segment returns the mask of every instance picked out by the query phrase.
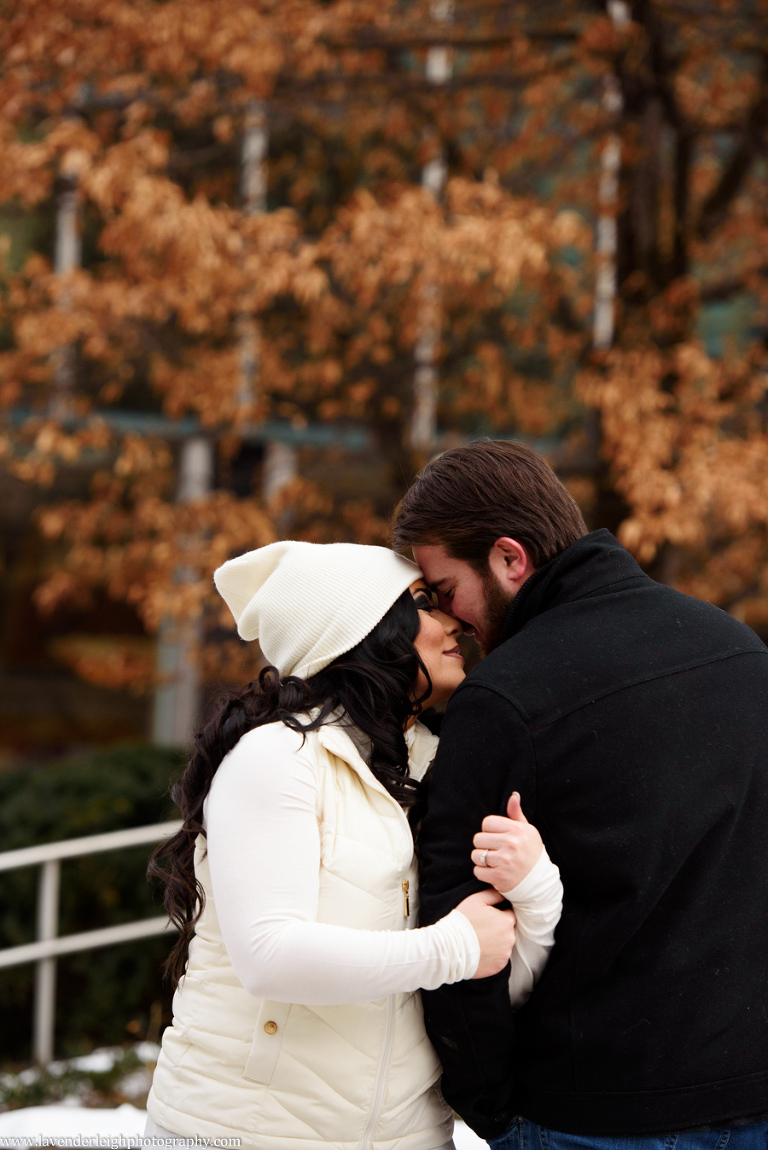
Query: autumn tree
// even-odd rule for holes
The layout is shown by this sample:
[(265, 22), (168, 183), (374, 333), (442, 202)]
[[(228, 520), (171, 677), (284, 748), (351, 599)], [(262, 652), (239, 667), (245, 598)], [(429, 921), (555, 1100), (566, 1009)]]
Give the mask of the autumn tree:
[[(608, 524), (657, 576), (757, 619), (765, 608), (766, 498), (762, 321), (766, 258), (762, 156), (766, 110), (763, 5), (650, 0), (646, 3), (428, 4), (291, 2), (20, 0), (0, 30), (1, 199), (18, 211), (49, 216), (68, 202), (78, 214), (83, 256), (69, 261), (43, 244), (4, 280), (5, 348), (0, 359), (0, 399), (9, 416), (4, 443), (6, 465), (31, 482), (51, 483), (58, 468), (87, 452), (100, 457), (89, 501), (48, 509), (40, 524), (65, 550), (38, 595), (45, 607), (100, 586), (133, 604), (151, 630), (164, 619), (204, 617), (209, 628), (228, 623), (210, 592), (209, 570), (228, 555), (288, 531), (310, 538), (383, 539), (393, 502), (428, 454), (466, 436), (488, 433), (531, 438), (548, 451), (596, 526)], [(272, 501), (227, 490), (227, 476), (248, 438), (278, 426), (360, 432), (376, 489), (361, 496), (329, 473), (329, 457), (319, 456)], [(178, 452), (117, 418), (135, 410), (194, 419), (218, 452), (218, 486), (190, 502), (175, 500)], [(743, 300), (755, 322), (719, 348), (706, 339), (713, 301)], [(601, 301), (611, 336), (596, 338), (594, 277), (617, 290)]]
[(768, 540), (768, 456), (765, 360), (766, 180), (765, 151), (768, 104), (765, 5), (718, 3), (695, 5), (657, 0), (628, 5), (628, 20), (592, 26), (593, 46), (600, 41), (619, 84), (615, 127), (622, 155), (617, 211), (618, 219), (616, 340), (613, 348), (598, 355), (577, 380), (577, 393), (601, 412), (602, 452), (610, 464), (610, 483), (625, 503), (619, 537), (656, 576), (694, 595), (714, 601), (758, 626), (768, 620), (768, 584), (765, 577)]
[[(377, 504), (334, 500), (333, 493), (298, 480), (282, 496), (295, 529), (311, 537), (382, 538), (390, 505), (424, 455), (409, 434), (414, 356), (428, 299), (440, 337), (443, 421), (459, 435), (479, 411), (491, 426), (517, 419), (543, 432), (550, 423), (545, 384), (511, 371), (497, 344), (519, 328), (530, 345), (552, 327), (545, 313), (580, 277), (556, 256), (565, 247), (588, 247), (588, 233), (578, 214), (509, 194), (483, 156), (456, 163), (442, 202), (415, 181), (431, 150), (455, 148), (457, 135), (434, 125), (463, 111), (464, 130), (485, 113), (470, 106), (479, 91), (499, 86), (486, 55), (525, 58), (526, 46), (514, 24), (491, 37), (450, 23), (451, 52), (479, 37), (481, 60), (467, 62), (461, 82), (436, 88), (423, 69), (431, 41), (448, 26), (417, 5), (404, 17), (393, 7), (205, 3), (21, 5), (3, 28), (4, 200), (24, 208), (77, 205), (84, 259), (33, 255), (6, 281), (5, 310), (9, 340), (0, 365), (3, 403), (16, 414), (27, 412), (18, 433), (5, 435), (6, 465), (29, 482), (52, 483), (56, 468), (91, 450), (111, 464), (97, 469), (88, 503), (52, 508), (40, 520), (47, 536), (67, 540), (68, 553), (38, 593), (47, 608), (99, 585), (136, 606), (148, 627), (210, 611), (210, 569), (229, 554), (274, 538), (279, 511), (220, 489), (192, 502), (173, 502), (173, 457), (164, 442), (121, 430), (104, 412), (130, 404), (178, 417), (191, 412), (219, 445), (224, 471), (246, 428), (269, 420), (361, 422), (375, 428), (390, 480)], [(270, 124), (269, 201), (255, 211), (241, 185), (248, 123), (259, 116)], [(244, 328), (251, 344), (251, 379), (244, 367)], [(517, 317), (509, 300), (521, 294)], [(541, 58), (527, 67), (541, 74)]]

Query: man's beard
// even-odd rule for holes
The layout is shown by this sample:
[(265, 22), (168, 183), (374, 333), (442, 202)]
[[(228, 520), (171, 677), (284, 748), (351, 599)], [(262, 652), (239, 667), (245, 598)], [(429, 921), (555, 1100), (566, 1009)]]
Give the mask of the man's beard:
[(499, 645), (504, 624), (510, 605), (514, 599), (514, 595), (505, 591), (488, 567), (483, 576), (484, 618), (482, 630), (484, 639), (479, 643), (483, 656), (486, 656)]

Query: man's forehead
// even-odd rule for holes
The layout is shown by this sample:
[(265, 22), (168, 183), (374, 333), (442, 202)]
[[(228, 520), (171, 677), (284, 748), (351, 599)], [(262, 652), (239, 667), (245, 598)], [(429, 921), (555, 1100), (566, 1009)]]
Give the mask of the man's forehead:
[(463, 565), (461, 560), (456, 559), (447, 554), (442, 544), (426, 544), (414, 547), (414, 555), (418, 564), (424, 573), (424, 577), (431, 587), (437, 589), (442, 585), (450, 580), (455, 579)]

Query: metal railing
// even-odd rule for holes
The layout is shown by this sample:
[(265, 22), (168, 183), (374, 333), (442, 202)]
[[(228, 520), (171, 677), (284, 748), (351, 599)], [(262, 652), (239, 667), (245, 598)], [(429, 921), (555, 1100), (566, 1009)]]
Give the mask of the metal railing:
[(0, 950), (0, 969), (31, 962), (36, 964), (34, 999), (33, 1052), (35, 1062), (46, 1063), (53, 1059), (56, 1000), (56, 961), (59, 956), (157, 935), (173, 928), (165, 915), (61, 937), (58, 936), (60, 872), (61, 860), (157, 842), (175, 833), (182, 825), (179, 820), (100, 834), (0, 853), (0, 872), (31, 866), (40, 866), (36, 921), (36, 942)]

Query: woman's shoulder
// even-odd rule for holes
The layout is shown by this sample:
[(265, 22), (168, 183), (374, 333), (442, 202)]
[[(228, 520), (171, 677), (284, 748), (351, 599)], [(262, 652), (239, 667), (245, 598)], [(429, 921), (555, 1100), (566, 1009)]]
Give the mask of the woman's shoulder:
[(310, 740), (278, 721), (262, 725), (247, 731), (223, 759), (212, 780), (206, 803), (206, 818), (215, 809), (224, 813), (243, 808), (275, 809), (288, 794), (314, 804), (317, 785), (316, 757)]
[(281, 721), (274, 721), (251, 729), (244, 734), (222, 762), (220, 770), (226, 765), (229, 771), (247, 768), (257, 761), (272, 760), (297, 760), (313, 766), (314, 762), (311, 747), (311, 741), (300, 732), (293, 729)]
[(295, 730), (281, 720), (276, 720), (252, 728), (244, 733), (234, 749), (244, 744), (280, 743), (285, 744), (300, 743), (303, 739), (302, 733)]

